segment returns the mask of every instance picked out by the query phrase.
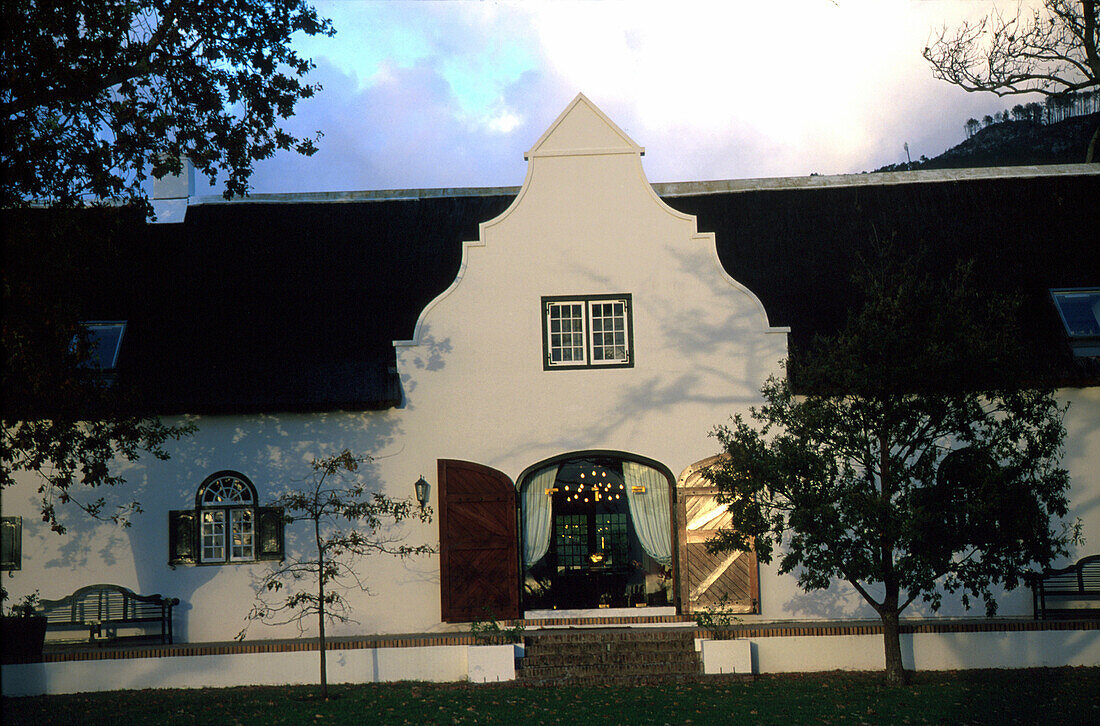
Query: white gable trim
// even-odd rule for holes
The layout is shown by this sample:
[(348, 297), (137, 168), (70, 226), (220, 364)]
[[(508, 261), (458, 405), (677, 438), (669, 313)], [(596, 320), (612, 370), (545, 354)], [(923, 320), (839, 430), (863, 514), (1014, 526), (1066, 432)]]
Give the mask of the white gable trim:
[[(630, 154), (644, 155), (644, 149), (635, 142), (601, 110), (581, 92), (574, 99), (561, 113), (524, 156), (525, 160), (535, 157), (587, 155)], [(574, 110), (581, 103), (592, 112), (616, 135), (622, 140), (623, 145), (619, 146), (565, 150), (545, 150), (541, 148), (554, 134), (562, 123)]]
[(525, 160), (529, 160), (533, 158), (541, 158), (573, 156), (626, 155), (638, 155), (645, 152), (629, 149), (609, 147), (605, 148), (575, 149), (551, 151), (529, 151), (525, 153)]
[(453, 282), (441, 293), (426, 305), (418, 317), (411, 340), (393, 340), (394, 348), (414, 347), (420, 345), (422, 329), (431, 311), (443, 300), (455, 291), (462, 281), (468, 265), (469, 257), (468, 250), (472, 247), (481, 247), (485, 244), (480, 239), (464, 241), (461, 259), (460, 268)]
[(709, 245), (712, 259), (720, 275), (734, 288), (750, 299), (759, 313), (761, 321), (765, 334), (789, 334), (792, 329), (788, 326), (771, 326), (766, 310), (761, 300), (747, 287), (731, 276), (723, 267), (717, 251), (716, 240), (714, 233), (697, 233), (692, 237), (693, 241), (700, 241)]

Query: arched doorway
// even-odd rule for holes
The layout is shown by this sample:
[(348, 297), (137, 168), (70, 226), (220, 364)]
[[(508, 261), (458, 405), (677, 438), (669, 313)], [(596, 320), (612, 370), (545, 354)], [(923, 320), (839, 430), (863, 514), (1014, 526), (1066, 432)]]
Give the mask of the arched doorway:
[(667, 606), (675, 604), (675, 571), (673, 477), (666, 467), (655, 461), (623, 452), (585, 451), (558, 456), (530, 467), (518, 477), (519, 525), (524, 610), (541, 610)]

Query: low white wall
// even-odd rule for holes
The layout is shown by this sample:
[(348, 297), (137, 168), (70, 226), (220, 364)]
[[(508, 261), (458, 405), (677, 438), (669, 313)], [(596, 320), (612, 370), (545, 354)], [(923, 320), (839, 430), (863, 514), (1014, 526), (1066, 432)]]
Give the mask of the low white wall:
[(752, 642), (747, 640), (702, 640), (697, 650), (701, 652), (704, 674), (752, 673)]
[[(244, 685), (288, 685), (317, 683), (319, 679), (319, 657), (317, 651), (121, 659), (3, 665), (3, 696), (18, 696), (135, 689), (228, 687)], [(426, 646), (422, 647), (336, 650), (327, 653), (327, 674), (329, 683), (359, 683), (407, 680), (443, 682), (462, 681), (469, 677), (467, 654), (468, 646)], [(484, 680), (503, 679), (503, 672), (481, 667), (477, 675)], [(511, 660), (513, 646), (498, 646), (505, 649)]]
[[(1100, 631), (1044, 631), (904, 634), (900, 637), (904, 667), (917, 670), (947, 670), (981, 668), (1017, 668), (1100, 665)], [(753, 671), (757, 673), (805, 672), (833, 670), (879, 670), (884, 668), (884, 649), (882, 635), (845, 635), (841, 636), (800, 636), (761, 638), (752, 641)]]
[[(132, 689), (222, 687), (261, 685), (314, 684), (318, 679), (318, 654), (312, 651), (301, 652), (127, 659), (3, 665), (2, 695), (20, 696)], [(1100, 631), (1047, 631), (911, 634), (901, 636), (904, 666), (918, 671), (981, 668), (1017, 668), (1100, 665)], [(514, 657), (522, 652), (511, 645), (487, 646), (456, 646), (331, 650), (328, 656), (328, 675), (330, 683), (363, 683), (408, 680), (440, 682), (495, 682), (515, 679)], [(709, 662), (708, 673), (748, 672), (747, 656), (751, 653), (751, 671), (757, 673), (806, 672), (837, 670), (880, 670), (885, 666), (881, 635), (854, 635), (850, 636), (799, 636), (701, 642), (704, 660)]]
[(467, 677), (469, 681), (477, 683), (489, 683), (515, 680), (516, 675), (515, 668), (517, 653), (522, 647), (508, 644), (498, 645), (467, 646)]

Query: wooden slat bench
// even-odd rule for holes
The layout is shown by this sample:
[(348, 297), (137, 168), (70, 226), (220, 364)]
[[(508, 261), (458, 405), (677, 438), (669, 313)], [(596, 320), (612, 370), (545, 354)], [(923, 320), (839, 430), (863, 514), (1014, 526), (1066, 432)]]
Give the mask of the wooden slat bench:
[(1061, 618), (1100, 618), (1100, 555), (1093, 555), (1081, 559), (1073, 565), (1059, 569), (1047, 569), (1041, 574), (1034, 574), (1030, 579), (1033, 592), (1034, 619)]
[[(172, 607), (179, 604), (179, 598), (165, 598), (160, 595), (140, 595), (122, 586), (106, 584), (98, 584), (80, 588), (71, 595), (58, 600), (41, 600), (38, 609), (47, 619), (47, 631), (88, 630), (90, 641), (117, 639), (118, 627), (160, 625), (159, 637), (162, 643), (171, 644), (173, 640)], [(143, 633), (135, 637), (155, 637), (155, 633)]]

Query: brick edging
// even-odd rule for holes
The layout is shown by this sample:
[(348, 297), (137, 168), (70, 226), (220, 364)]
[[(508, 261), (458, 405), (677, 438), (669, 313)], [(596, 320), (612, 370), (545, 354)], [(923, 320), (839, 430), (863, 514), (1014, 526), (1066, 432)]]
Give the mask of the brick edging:
[[(898, 630), (902, 634), (928, 634), (1000, 632), (1057, 631), (1074, 630), (1083, 631), (1100, 630), (1100, 620), (1067, 620), (1063, 621), (1007, 621), (987, 622), (901, 623)], [(734, 626), (727, 631), (699, 629), (700, 637), (716, 636), (729, 638), (810, 637), (866, 635), (883, 635), (883, 626), (878, 623), (840, 624), (784, 624), (780, 623), (757, 626), (749, 625)]]
[[(299, 652), (318, 651), (319, 645), (315, 638), (293, 641), (271, 641), (228, 643), (183, 644), (97, 649), (79, 648), (46, 652), (40, 661), (45, 663), (102, 660)], [(882, 635), (882, 624), (868, 623), (834, 624), (776, 623), (760, 625), (738, 625), (725, 632), (692, 627), (689, 631), (701, 638), (715, 637), (737, 639), (783, 637), (819, 637), (865, 635)], [(903, 634), (1053, 631), (1087, 631), (1100, 630), (1100, 620), (1029, 621), (902, 623), (899, 630)], [(490, 643), (502, 644), (507, 642), (504, 637), (476, 638), (468, 634), (427, 634), (389, 637), (383, 636), (329, 641), (327, 651), (385, 648), (476, 645)], [(572, 619), (567, 621), (547, 620), (524, 621), (524, 625), (533, 630), (545, 624), (576, 626), (595, 625), (615, 626), (624, 624), (623, 618), (601, 617)], [(684, 616), (659, 616), (648, 620), (653, 624), (691, 622)], [(540, 635), (566, 632), (560, 629), (541, 630)]]
[[(142, 646), (128, 649), (113, 647), (100, 650), (78, 647), (71, 650), (61, 650), (43, 653), (42, 662), (58, 662), (148, 658), (275, 653), (319, 651), (319, 642), (315, 639), (304, 639), (299, 641), (280, 641), (228, 643), (184, 644)], [(420, 635), (388, 638), (342, 639), (328, 642), (326, 651), (390, 648), (471, 645), (485, 643), (469, 635)]]

